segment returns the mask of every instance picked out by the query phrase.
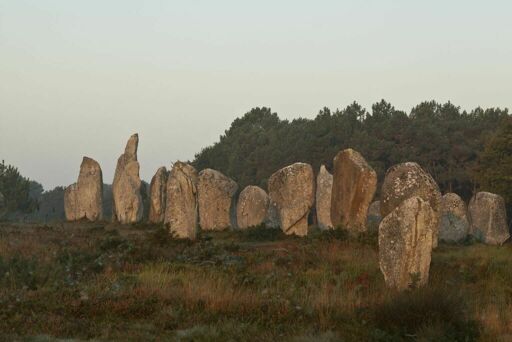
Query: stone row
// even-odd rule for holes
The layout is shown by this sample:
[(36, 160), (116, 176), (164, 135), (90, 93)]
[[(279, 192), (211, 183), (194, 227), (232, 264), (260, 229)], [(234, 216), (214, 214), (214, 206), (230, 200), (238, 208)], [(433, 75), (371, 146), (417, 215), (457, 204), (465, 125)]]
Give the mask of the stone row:
[[(408, 162), (392, 166), (386, 173), (380, 193), (380, 200), (372, 203), (377, 187), (377, 174), (358, 151), (347, 149), (338, 153), (333, 160), (333, 175), (322, 164), (315, 181), (313, 169), (308, 163), (294, 163), (275, 172), (268, 180), (268, 192), (256, 186), (248, 186), (240, 192), (236, 182), (216, 170), (205, 169), (198, 173), (190, 164), (176, 161), (169, 172), (164, 166), (158, 169), (151, 181), (149, 195), (149, 222), (157, 224), (164, 223), (172, 234), (179, 238), (195, 239), (199, 228), (206, 231), (230, 228), (244, 229), (264, 224), (268, 227), (280, 227), (285, 234), (307, 235), (312, 208), (316, 209), (317, 226), (321, 229), (345, 228), (351, 235), (378, 228), (380, 268), (388, 285), (400, 289), (427, 284), (432, 249), (436, 248), (438, 241), (459, 242), (467, 238), (468, 234), (488, 244), (501, 244), (509, 238), (504, 199), (500, 196), (486, 192), (475, 193), (467, 208), (461, 197), (453, 193), (442, 195), (434, 179), (416, 163)], [(138, 135), (134, 133), (128, 141), (124, 152), (118, 159), (113, 182), (113, 219), (123, 224), (142, 222), (143, 216), (143, 204), (137, 157)], [(71, 221), (85, 219), (92, 221), (102, 220), (102, 173), (99, 164), (91, 158), (83, 157), (78, 181), (66, 189), (64, 202), (66, 218)]]

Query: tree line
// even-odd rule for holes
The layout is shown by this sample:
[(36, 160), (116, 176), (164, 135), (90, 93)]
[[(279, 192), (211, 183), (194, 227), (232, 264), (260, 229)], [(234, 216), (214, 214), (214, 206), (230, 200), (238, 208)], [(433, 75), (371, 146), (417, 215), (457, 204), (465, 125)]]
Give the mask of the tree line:
[[(243, 187), (252, 183), (266, 188), (268, 177), (278, 169), (297, 161), (311, 163), (317, 173), (322, 163), (331, 171), (333, 158), (339, 150), (351, 147), (359, 151), (376, 171), (381, 183), (387, 169), (395, 164), (407, 161), (417, 162), (434, 177), (443, 192), (456, 192), (467, 200), (478, 189), (500, 192), (512, 201), (512, 184), (508, 175), (512, 175), (512, 161), (510, 156), (506, 161), (496, 155), (496, 143), (503, 156), (512, 151), (512, 127), (507, 109), (493, 108), (483, 109), (479, 107), (468, 112), (449, 102), (443, 104), (433, 101), (420, 103), (408, 113), (397, 109), (384, 99), (373, 105), (370, 112), (355, 102), (340, 110), (332, 111), (328, 108), (323, 108), (314, 119), (283, 120), (269, 108), (255, 108), (233, 122), (217, 142), (196, 154), (193, 164), (197, 169), (212, 168), (220, 171), (233, 178)], [(489, 178), (501, 176), (499, 182)]]

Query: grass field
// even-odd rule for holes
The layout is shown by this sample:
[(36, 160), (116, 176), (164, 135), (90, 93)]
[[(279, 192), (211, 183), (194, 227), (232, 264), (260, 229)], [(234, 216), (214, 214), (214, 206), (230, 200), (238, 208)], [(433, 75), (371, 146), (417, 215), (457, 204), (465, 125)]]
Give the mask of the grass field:
[(399, 293), (386, 289), (378, 264), (377, 236), (371, 233), (350, 239), (342, 229), (323, 233), (313, 228), (307, 238), (286, 237), (278, 230), (256, 228), (241, 232), (202, 233), (197, 242), (172, 240), (162, 227), (144, 225), (129, 227), (110, 224), (77, 223), (42, 226), (0, 224), (0, 340), (51, 341), (55, 338), (134, 340), (226, 341), (263, 340), (324, 341), (512, 341), (512, 246), (493, 247), (476, 244), (458, 245), (441, 245), (433, 254), (429, 287)]

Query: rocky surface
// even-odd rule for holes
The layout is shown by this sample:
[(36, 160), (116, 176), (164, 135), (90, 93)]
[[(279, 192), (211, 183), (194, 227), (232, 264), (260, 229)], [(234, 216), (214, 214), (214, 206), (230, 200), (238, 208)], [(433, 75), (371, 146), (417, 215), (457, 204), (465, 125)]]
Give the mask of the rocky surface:
[(503, 198), (499, 195), (487, 192), (478, 192), (470, 201), (468, 208), (468, 214), (470, 222), (470, 234), (479, 240), (488, 244), (497, 245), (501, 245), (510, 237), (506, 213), (505, 202)]
[(64, 207), (65, 217), (67, 221), (74, 221), (79, 220), (79, 216), (78, 193), (78, 188), (77, 183), (73, 183), (67, 187), (64, 192)]
[(333, 177), (327, 170), (324, 165), (322, 165), (317, 176), (316, 191), (316, 206), (317, 222), (320, 229), (329, 229), (334, 227), (331, 221), (331, 197), (332, 191)]
[(379, 227), (379, 264), (387, 286), (402, 290), (411, 287), (424, 286), (428, 282), (432, 248), (433, 227), (436, 223), (436, 214), (430, 206), (428, 202), (419, 197), (412, 197), (405, 200), (382, 220)]
[(206, 230), (222, 230), (231, 227), (236, 228), (236, 208), (235, 195), (238, 189), (237, 183), (220, 172), (212, 169), (206, 169), (199, 172), (198, 190), (199, 220), (201, 229)]
[(269, 198), (266, 192), (258, 186), (247, 186), (239, 195), (237, 206), (237, 222), (238, 228), (243, 229), (260, 225), (260, 224), (264, 223), (267, 216), (269, 204)]
[(67, 187), (64, 193), (64, 205), (66, 220), (71, 221), (86, 219), (92, 221), (102, 220), (103, 216), (102, 201), (103, 186), (102, 171), (100, 165), (94, 160), (87, 157), (83, 157), (77, 182)]
[(353, 232), (360, 232), (366, 230), (366, 224), (368, 208), (375, 194), (377, 183), (377, 176), (375, 171), (371, 168), (363, 157), (358, 152), (351, 149), (346, 149), (338, 153), (334, 159), (332, 198), (331, 203), (331, 219), (334, 226), (341, 226)]
[(441, 194), (438, 186), (434, 179), (416, 163), (412, 162), (407, 162), (392, 166), (386, 173), (382, 187), (381, 194), (381, 216), (384, 218), (405, 200), (412, 197), (417, 196), (428, 202), (435, 213), (433, 233), (433, 244), (435, 249), (437, 245), (441, 212)]
[(439, 232), (439, 240), (450, 242), (459, 242), (465, 239), (468, 234), (469, 228), (469, 223), (467, 215), (467, 207), (463, 200), (455, 193), (448, 193), (442, 196), (441, 207), (441, 220)]
[(167, 200), (165, 214), (165, 223), (173, 235), (179, 238), (187, 238), (192, 240), (196, 239), (198, 228), (198, 202), (197, 195), (198, 175), (196, 170), (192, 165), (177, 161), (173, 166), (169, 174), (167, 182)]
[(287, 234), (295, 234), (299, 236), (307, 235), (308, 225), (308, 215), (314, 203), (315, 189), (313, 169), (310, 164), (302, 163), (296, 163), (279, 170), (270, 177), (268, 183), (269, 194), (271, 202), (275, 203), (278, 212), (281, 229)]
[(124, 224), (136, 223), (141, 221), (143, 217), (143, 205), (141, 193), (141, 181), (139, 175), (139, 164), (137, 160), (138, 139), (138, 134), (134, 134), (129, 139), (125, 147), (125, 151), (118, 159), (112, 186), (113, 198), (113, 219)]
[(165, 211), (166, 207), (166, 192), (168, 173), (166, 167), (160, 167), (155, 174), (152, 179), (150, 184), (149, 197), (149, 222), (154, 223), (160, 223), (164, 222)]

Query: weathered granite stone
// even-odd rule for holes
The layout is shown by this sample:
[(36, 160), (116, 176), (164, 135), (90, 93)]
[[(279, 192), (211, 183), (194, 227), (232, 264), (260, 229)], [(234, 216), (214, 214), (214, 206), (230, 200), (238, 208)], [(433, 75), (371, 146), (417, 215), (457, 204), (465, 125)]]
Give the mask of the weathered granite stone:
[(331, 198), (333, 181), (333, 177), (327, 170), (323, 164), (317, 176), (316, 191), (316, 209), (317, 219), (318, 225), (320, 229), (329, 229), (334, 227), (331, 221)]
[(433, 248), (437, 247), (441, 212), (441, 194), (438, 186), (434, 179), (416, 163), (412, 162), (408, 162), (392, 166), (386, 173), (382, 187), (381, 196), (381, 217), (385, 217), (405, 200), (411, 197), (417, 196), (428, 202), (435, 214), (433, 233)]
[(178, 238), (196, 239), (198, 228), (198, 203), (197, 196), (198, 174), (194, 167), (188, 164), (177, 161), (173, 166), (170, 172), (167, 183), (167, 199), (165, 215), (165, 224), (167, 224), (171, 233)]
[(505, 202), (503, 198), (499, 195), (487, 192), (478, 192), (470, 201), (468, 208), (468, 211), (470, 223), (470, 234), (485, 243), (495, 245), (501, 245), (510, 237), (506, 213)]
[(333, 184), (331, 206), (331, 219), (334, 226), (342, 226), (350, 231), (357, 232), (361, 232), (366, 230), (366, 224), (368, 208), (375, 194), (377, 182), (377, 176), (375, 171), (371, 168), (363, 157), (358, 152), (351, 149), (340, 151), (334, 159)]
[(86, 219), (92, 221), (101, 220), (103, 216), (102, 203), (103, 183), (101, 167), (95, 160), (87, 157), (83, 157), (77, 182), (67, 187), (64, 193), (64, 205), (66, 220), (71, 221)]
[(236, 228), (236, 209), (235, 195), (238, 189), (238, 184), (220, 172), (212, 169), (204, 169), (199, 174), (198, 190), (199, 220), (201, 229), (206, 230), (221, 230), (232, 227)]
[(468, 234), (469, 228), (469, 222), (467, 216), (467, 207), (463, 200), (455, 193), (447, 193), (442, 197), (441, 206), (441, 221), (439, 233), (439, 240), (450, 242), (459, 242), (465, 239)]
[(295, 234), (299, 236), (307, 235), (308, 223), (308, 215), (314, 203), (315, 190), (314, 177), (313, 171), (311, 165), (304, 163), (296, 163), (279, 170), (270, 177), (268, 183), (269, 195), (272, 202), (276, 204), (278, 211), (281, 228), (285, 234)]
[(141, 193), (141, 181), (139, 175), (139, 164), (137, 160), (138, 138), (138, 134), (134, 134), (129, 139), (125, 148), (125, 152), (118, 158), (117, 165), (112, 186), (113, 198), (113, 219), (124, 224), (135, 223), (140, 222), (143, 217), (143, 205)]
[(258, 186), (247, 186), (239, 195), (237, 206), (237, 222), (238, 228), (243, 229), (260, 225), (260, 224), (264, 223), (267, 216), (269, 204), (269, 198), (266, 192)]
[(382, 220), (379, 227), (379, 264), (387, 286), (402, 290), (411, 287), (424, 286), (428, 281), (432, 247), (433, 227), (436, 223), (436, 215), (427, 201), (415, 196), (405, 200)]
[(74, 221), (79, 220), (79, 216), (78, 193), (78, 188), (77, 183), (73, 183), (67, 187), (64, 192), (64, 208), (65, 216), (67, 221)]
[(150, 184), (149, 197), (149, 222), (154, 223), (160, 223), (164, 222), (165, 211), (166, 207), (166, 192), (168, 173), (166, 167), (160, 167), (155, 174), (152, 179)]

